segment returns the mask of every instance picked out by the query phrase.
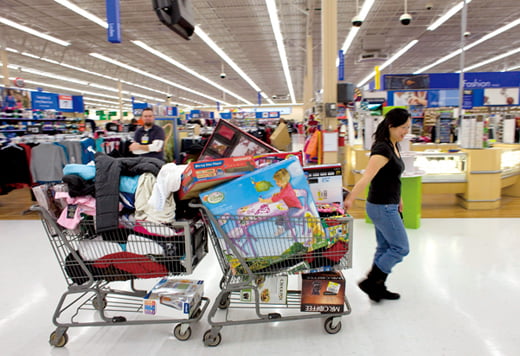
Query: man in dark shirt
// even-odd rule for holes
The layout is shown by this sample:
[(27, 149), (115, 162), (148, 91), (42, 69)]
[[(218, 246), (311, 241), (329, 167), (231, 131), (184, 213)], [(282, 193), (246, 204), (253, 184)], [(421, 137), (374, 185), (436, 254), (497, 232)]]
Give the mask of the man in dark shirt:
[(159, 126), (154, 124), (155, 117), (152, 108), (145, 108), (142, 112), (141, 119), (143, 122), (143, 126), (137, 129), (134, 136), (134, 142), (129, 147), (130, 151), (137, 155), (141, 155), (147, 157), (152, 157), (164, 160), (164, 154), (163, 152), (165, 136), (164, 130)]

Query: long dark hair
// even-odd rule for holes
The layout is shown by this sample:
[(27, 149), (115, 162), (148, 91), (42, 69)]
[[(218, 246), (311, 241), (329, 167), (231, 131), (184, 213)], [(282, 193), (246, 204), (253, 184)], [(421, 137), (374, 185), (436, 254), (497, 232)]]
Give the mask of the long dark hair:
[(390, 141), (390, 133), (389, 128), (393, 127), (397, 127), (402, 125), (408, 121), (410, 114), (406, 109), (398, 108), (394, 108), (386, 113), (384, 120), (378, 125), (376, 130), (373, 135), (374, 139), (374, 143), (384, 141)]

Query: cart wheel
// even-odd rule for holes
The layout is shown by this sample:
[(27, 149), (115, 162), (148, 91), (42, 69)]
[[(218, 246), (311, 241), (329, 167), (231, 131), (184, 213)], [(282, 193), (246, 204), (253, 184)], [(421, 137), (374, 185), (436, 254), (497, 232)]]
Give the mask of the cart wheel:
[(227, 309), (229, 306), (231, 302), (230, 298), (230, 294), (228, 293), (223, 295), (219, 302), (218, 308), (223, 309)]
[(188, 327), (184, 333), (181, 332), (181, 330), (182, 324), (177, 324), (174, 329), (173, 331), (174, 335), (177, 339), (181, 341), (185, 341), (189, 339), (190, 338), (192, 333), (191, 329), (192, 328), (188, 326)]
[(101, 299), (97, 297), (99, 296), (95, 296), (92, 300), (92, 304), (95, 309), (98, 310), (104, 310), (107, 305), (106, 297), (105, 299), (104, 297)]
[(330, 334), (334, 334), (338, 333), (341, 329), (342, 325), (340, 320), (334, 328), (333, 325), (333, 317), (328, 317), (330, 318), (327, 318), (324, 324), (324, 328), (326, 332)]
[(215, 347), (219, 345), (222, 339), (221, 335), (219, 332), (215, 337), (211, 332), (211, 330), (207, 330), (204, 334), (203, 339), (205, 346)]
[(56, 335), (56, 331), (55, 331), (50, 334), (49, 341), (50, 345), (57, 347), (63, 347), (67, 344), (68, 340), (68, 336), (67, 333), (64, 333), (58, 340)]

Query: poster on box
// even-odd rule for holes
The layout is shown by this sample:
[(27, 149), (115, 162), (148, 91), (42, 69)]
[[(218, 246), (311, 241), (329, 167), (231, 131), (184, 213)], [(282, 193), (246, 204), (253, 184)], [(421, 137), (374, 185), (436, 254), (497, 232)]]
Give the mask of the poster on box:
[(319, 217), (311, 191), (301, 165), (297, 157), (292, 157), (283, 161), (261, 168), (204, 192), (200, 194), (201, 201), (218, 219), (219, 225), (245, 257), (272, 256), (279, 256), (291, 249), (310, 251), (328, 245), (326, 238), (326, 232), (320, 222)]

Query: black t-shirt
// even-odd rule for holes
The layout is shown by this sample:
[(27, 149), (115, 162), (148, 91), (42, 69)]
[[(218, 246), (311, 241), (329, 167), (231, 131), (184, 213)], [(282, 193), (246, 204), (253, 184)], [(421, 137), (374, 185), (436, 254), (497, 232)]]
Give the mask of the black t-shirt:
[[(139, 127), (136, 131), (134, 137), (134, 141), (140, 144), (145, 145), (149, 145), (155, 140), (160, 140), (165, 141), (165, 134), (163, 129), (160, 126), (154, 125), (146, 131), (144, 127)], [(160, 152), (151, 152), (144, 154), (138, 156), (158, 158), (164, 161), (164, 145), (163, 148)]]
[(381, 155), (389, 159), (386, 165), (382, 167), (373, 179), (370, 186), (367, 200), (371, 203), (376, 204), (399, 204), (401, 193), (401, 182), (400, 177), (405, 168), (403, 160), (397, 156), (390, 142), (377, 142), (372, 146), (371, 155)]

